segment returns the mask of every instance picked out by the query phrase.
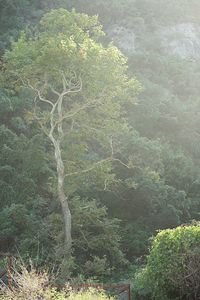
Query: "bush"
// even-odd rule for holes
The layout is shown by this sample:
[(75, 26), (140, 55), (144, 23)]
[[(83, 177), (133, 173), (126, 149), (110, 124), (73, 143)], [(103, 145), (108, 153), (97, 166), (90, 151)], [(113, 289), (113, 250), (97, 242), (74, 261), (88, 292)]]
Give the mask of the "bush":
[(200, 299), (200, 226), (184, 226), (182, 227), (177, 227), (176, 229), (166, 230), (159, 232), (153, 241), (151, 250), (148, 258), (146, 267), (140, 270), (137, 274), (135, 280), (135, 292), (137, 295), (137, 299), (153, 299), (157, 300), (188, 299)]
[(44, 300), (94, 300), (92, 299), (99, 300), (114, 300), (113, 296), (110, 298), (101, 290), (96, 290), (91, 288), (86, 291), (74, 291), (68, 286), (59, 291), (51, 286), (49, 277), (48, 273), (44, 272), (37, 272), (33, 267), (28, 271), (25, 266), (20, 266), (20, 270), (15, 269), (12, 277), (13, 283), (12, 289), (6, 286), (2, 286), (0, 289), (0, 300), (39, 300), (37, 299)]
[[(93, 289), (89, 289), (88, 291), (76, 293), (77, 292), (71, 292), (69, 296), (69, 297), (66, 298), (66, 300), (98, 300), (114, 300), (113, 296), (112, 298), (111, 298), (107, 296), (106, 295), (103, 291), (97, 291)], [(65, 300), (61, 298), (57, 300)]]

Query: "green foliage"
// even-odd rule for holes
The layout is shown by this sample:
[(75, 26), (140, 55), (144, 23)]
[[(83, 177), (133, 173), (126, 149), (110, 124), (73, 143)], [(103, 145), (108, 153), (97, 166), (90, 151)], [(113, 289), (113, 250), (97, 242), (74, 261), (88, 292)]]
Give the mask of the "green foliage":
[(81, 11), (91, 14), (99, 14), (102, 21), (107, 26), (111, 25), (116, 24), (124, 25), (136, 29), (139, 25), (138, 32), (145, 27), (148, 31), (154, 29), (158, 26), (168, 25), (172, 25), (178, 22), (188, 22), (192, 21), (196, 22), (199, 21), (199, 16), (197, 12), (199, 8), (199, 0), (193, 0), (189, 2), (186, 0), (178, 0), (180, 1), (172, 0), (127, 0), (121, 0), (120, 2), (116, 0), (110, 0), (109, 3), (105, 0), (98, 0), (94, 2), (87, 0), (84, 3), (80, 0), (72, 0), (71, 3), (73, 7), (75, 7)]
[(152, 299), (184, 299), (188, 297), (192, 299), (197, 299), (199, 296), (199, 289), (197, 283), (199, 280), (199, 273), (200, 255), (199, 251), (200, 241), (200, 226), (182, 226), (172, 230), (164, 230), (158, 233), (156, 237), (153, 240), (151, 250), (147, 260), (147, 264), (144, 269), (140, 270), (135, 279), (135, 289), (139, 295), (145, 295)]
[(0, 97), (1, 122), (0, 127), (0, 166), (1, 206), (0, 216), (1, 220), (0, 245), (0, 251), (10, 251), (17, 246), (23, 257), (27, 252), (34, 257), (37, 257), (38, 245), (46, 252), (44, 245), (49, 245), (47, 229), (45, 219), (48, 213), (46, 207), (53, 195), (48, 186), (48, 178), (52, 176), (52, 172), (47, 162), (43, 137), (36, 130), (32, 130), (25, 121), (23, 117), (23, 113), (24, 109), (28, 108), (28, 103), (24, 107), (23, 102), (23, 97), (20, 98), (2, 90)]
[[(120, 221), (116, 219), (109, 219), (106, 207), (101, 206), (94, 200), (86, 199), (77, 197), (72, 199), (71, 200), (71, 209), (73, 217), (72, 227), (73, 243), (73, 255), (76, 259), (76, 263), (73, 267), (75, 276), (83, 275), (85, 279), (90, 278), (103, 281), (106, 277), (107, 280), (111, 275), (115, 276), (116, 269), (121, 270), (126, 267), (127, 262), (121, 250)], [(62, 245), (63, 235), (62, 226), (62, 222), (60, 214), (53, 212), (49, 217), (49, 228), (51, 232), (52, 238), (54, 238), (57, 246), (54, 261), (60, 262), (61, 255), (63, 250)]]
[(145, 221), (145, 219), (141, 219), (134, 222), (127, 222), (127, 223), (122, 230), (122, 239), (123, 249), (126, 254), (126, 257), (130, 260), (128, 261), (133, 262), (136, 257), (141, 257), (146, 254), (148, 247), (149, 242), (148, 241), (149, 237), (152, 233), (152, 228), (146, 226)]
[(55, 2), (51, 0), (42, 1), (38, 0), (33, 1), (31, 0), (18, 0), (14, 1), (6, 0), (4, 1), (0, 1), (0, 55), (2, 55), (6, 49), (8, 49), (12, 40), (17, 40), (20, 31), (26, 29), (29, 34), (32, 30), (32, 26), (36, 24), (41, 17), (47, 10), (62, 6), (67, 7), (69, 5), (68, 1), (63, 0), (59, 0)]
[[(0, 172), (1, 205), (0, 246), (13, 251), (16, 245), (23, 257), (28, 253), (35, 259), (42, 264), (46, 262), (52, 265), (67, 267), (62, 260), (62, 229), (61, 217), (55, 195), (55, 169), (52, 154), (52, 147), (40, 133), (31, 113), (34, 95), (28, 88), (20, 88), (21, 82), (16, 75), (16, 70), (22, 77), (25, 75), (40, 87), (44, 82), (44, 72), (48, 73), (52, 87), (61, 89), (58, 67), (63, 71), (76, 71), (84, 77), (84, 96), (78, 97), (72, 94), (69, 100), (70, 108), (76, 109), (75, 103), (82, 103), (93, 97), (116, 78), (116, 84), (110, 92), (109, 101), (105, 101), (100, 115), (89, 110), (76, 116), (76, 132), (62, 143), (64, 160), (70, 162), (65, 166), (69, 172), (79, 171), (92, 167), (95, 162), (110, 154), (110, 144), (106, 137), (115, 134), (113, 139), (117, 157), (127, 164), (129, 168), (110, 162), (94, 168), (90, 173), (67, 178), (65, 185), (66, 192), (70, 195), (74, 218), (73, 227), (74, 241), (75, 275), (83, 273), (85, 278), (91, 277), (101, 281), (115, 275), (125, 263), (122, 251), (131, 263), (135, 263), (136, 258), (148, 252), (148, 238), (158, 229), (171, 228), (194, 219), (199, 220), (200, 200), (200, 182), (199, 103), (200, 60), (178, 58), (163, 47), (158, 31), (182, 23), (194, 23), (199, 27), (199, 0), (173, 0), (110, 0), (84, 1), (80, 0), (38, 1), (22, 0), (12, 1), (0, 1), (0, 55), (10, 48), (11, 41), (20, 38), (13, 46), (15, 52), (8, 51), (6, 55), (13, 63), (9, 70), (15, 70), (10, 77), (6, 75), (0, 62), (2, 88), (0, 92)], [(121, 79), (120, 74), (126, 70), (125, 58), (112, 44), (107, 48), (108, 36), (103, 36), (102, 29), (97, 18), (63, 10), (49, 11), (61, 7), (70, 9), (75, 6), (76, 11), (99, 16), (106, 33), (114, 25), (122, 26), (135, 33), (136, 51), (128, 54), (129, 74), (136, 74), (143, 86), (142, 92), (134, 80), (134, 93), (129, 94), (131, 99), (135, 98), (136, 89), (141, 91), (136, 103), (128, 103), (119, 109), (119, 103), (124, 103), (124, 88), (116, 89)], [(49, 120), (49, 113), (41, 114), (46, 126)], [(53, 96), (48, 87), (45, 91), (45, 97)], [(42, 20), (39, 26), (36, 25), (45, 12), (49, 12)], [(124, 126), (124, 116), (128, 116), (127, 126)], [(134, 129), (130, 134), (126, 131), (131, 125)], [(65, 129), (69, 129), (72, 123), (66, 122)], [(148, 293), (148, 285), (141, 292)], [(41, 105), (39, 112), (48, 107)], [(114, 89), (115, 97), (110, 98)], [(84, 120), (84, 126), (79, 126)], [(120, 68), (116, 67), (120, 62)], [(20, 34), (22, 28), (24, 33)]]

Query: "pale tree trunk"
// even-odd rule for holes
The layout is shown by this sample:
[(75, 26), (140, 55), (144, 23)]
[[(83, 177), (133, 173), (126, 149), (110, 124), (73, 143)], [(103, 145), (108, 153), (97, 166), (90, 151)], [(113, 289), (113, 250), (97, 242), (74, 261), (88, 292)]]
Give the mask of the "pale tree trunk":
[(57, 126), (58, 136), (56, 139), (53, 134), (55, 127), (53, 119), (53, 114), (51, 114), (51, 130), (49, 136), (54, 146), (54, 151), (56, 164), (58, 181), (57, 183), (58, 197), (61, 207), (63, 219), (64, 231), (64, 236), (66, 255), (70, 255), (71, 253), (72, 240), (71, 235), (71, 213), (69, 207), (68, 201), (68, 197), (65, 194), (64, 188), (65, 174), (65, 169), (64, 164), (62, 159), (61, 146), (60, 144), (62, 140), (64, 135), (62, 125), (63, 121), (62, 108), (63, 96), (61, 93), (60, 95), (57, 102), (58, 122)]
[(57, 188), (58, 190), (58, 196), (61, 207), (64, 225), (64, 228), (65, 246), (68, 253), (69, 255), (71, 251), (72, 240), (71, 235), (71, 213), (69, 208), (68, 199), (64, 191), (64, 185), (65, 175), (64, 166), (61, 154), (60, 143), (53, 138), (52, 142), (53, 142), (55, 154), (55, 158), (57, 170), (58, 182)]

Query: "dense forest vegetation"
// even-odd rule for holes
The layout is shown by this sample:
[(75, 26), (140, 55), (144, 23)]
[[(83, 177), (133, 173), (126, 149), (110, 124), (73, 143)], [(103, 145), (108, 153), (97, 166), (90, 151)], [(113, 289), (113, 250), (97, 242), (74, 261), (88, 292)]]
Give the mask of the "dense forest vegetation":
[[(159, 230), (170, 229), (187, 224), (197, 224), (199, 220), (200, 202), (200, 103), (199, 95), (200, 69), (200, 2), (196, 0), (122, 0), (94, 0), (57, 0), (34, 1), (28, 0), (0, 1), (0, 185), (0, 251), (19, 253), (24, 260), (31, 258), (37, 266), (48, 266), (58, 272), (60, 281), (75, 277), (79, 281), (119, 282), (133, 280), (135, 272), (139, 293), (142, 289), (137, 269), (146, 261), (152, 236)], [(66, 167), (69, 174), (73, 173), (65, 183), (64, 189), (67, 196), (72, 217), (72, 251), (71, 258), (66, 258), (62, 216), (57, 194), (57, 176), (52, 143), (41, 128), (47, 125), (48, 117), (43, 106), (42, 122), (36, 122), (31, 113), (34, 107), (34, 92), (26, 86), (21, 87), (15, 76), (14, 72), (22, 77), (30, 79), (38, 77), (40, 82), (43, 71), (50, 74), (53, 87), (58, 86), (56, 69), (65, 56), (55, 47), (49, 46), (49, 55), (33, 64), (34, 57), (42, 55), (39, 49), (46, 38), (52, 39), (54, 44), (61, 26), (59, 22), (59, 13), (54, 15), (53, 10), (62, 12), (61, 8), (74, 12), (98, 16), (106, 35), (102, 34), (100, 25), (95, 17), (87, 18), (79, 14), (80, 22), (74, 16), (68, 26), (77, 20), (79, 26), (96, 42), (95, 46), (88, 40), (80, 55), (91, 56), (81, 65), (80, 58), (73, 56), (73, 42), (80, 44), (85, 40), (73, 25), (67, 30), (72, 43), (68, 45), (71, 50), (66, 66), (73, 62), (77, 70), (81, 69), (86, 85), (82, 101), (91, 100), (107, 84), (111, 87), (100, 112), (80, 114), (74, 131), (62, 144), (63, 161), (71, 161)], [(182, 37), (175, 30), (175, 44), (165, 41), (165, 33), (181, 25), (196, 28), (196, 44), (190, 44), (189, 50), (172, 51), (168, 44), (177, 49), (182, 47), (176, 43)], [(111, 159), (102, 164), (97, 163), (109, 156), (110, 144), (105, 142), (107, 135), (112, 136), (111, 150), (116, 154), (115, 159)], [(154, 299), (185, 299), (171, 297), (161, 294), (159, 290)], [(147, 269), (153, 269), (153, 258), (147, 261)], [(127, 58), (127, 71), (125, 57), (120, 54), (113, 44), (119, 48)], [(156, 246), (158, 238), (153, 241), (153, 250)], [(67, 126), (72, 129), (73, 119)], [(72, 110), (79, 109), (76, 103)], [(121, 77), (127, 72), (129, 77)], [(143, 291), (144, 295), (153, 291)], [(88, 44), (93, 46), (91, 53)], [(100, 127), (104, 128), (103, 132), (98, 131)], [(107, 67), (101, 68), (105, 61)], [(45, 90), (45, 97), (50, 93)]]

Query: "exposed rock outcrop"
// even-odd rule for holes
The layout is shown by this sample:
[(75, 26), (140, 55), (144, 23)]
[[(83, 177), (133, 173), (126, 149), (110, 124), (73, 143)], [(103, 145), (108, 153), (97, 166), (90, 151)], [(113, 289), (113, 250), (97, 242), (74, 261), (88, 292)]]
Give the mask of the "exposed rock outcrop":
[(117, 46), (123, 51), (126, 53), (133, 53), (135, 50), (135, 33), (130, 29), (116, 24), (111, 27), (107, 31), (108, 36), (114, 43)]
[(181, 57), (182, 58), (200, 58), (200, 27), (195, 25), (196, 24), (188, 23), (183, 23), (179, 24), (175, 25), (177, 26), (170, 27), (163, 29), (160, 33), (162, 41), (164, 48), (172, 53)]
[[(160, 39), (160, 43), (165, 52), (176, 55), (184, 59), (186, 58), (200, 59), (200, 27), (193, 23), (182, 23), (169, 27), (164, 27), (152, 33), (152, 38), (155, 34)], [(141, 45), (137, 44), (136, 34), (133, 30), (116, 24), (111, 27), (107, 30), (108, 37), (127, 55), (132, 54), (136, 51), (136, 49), (141, 47)], [(140, 36), (140, 40), (150, 37), (148, 35)]]

